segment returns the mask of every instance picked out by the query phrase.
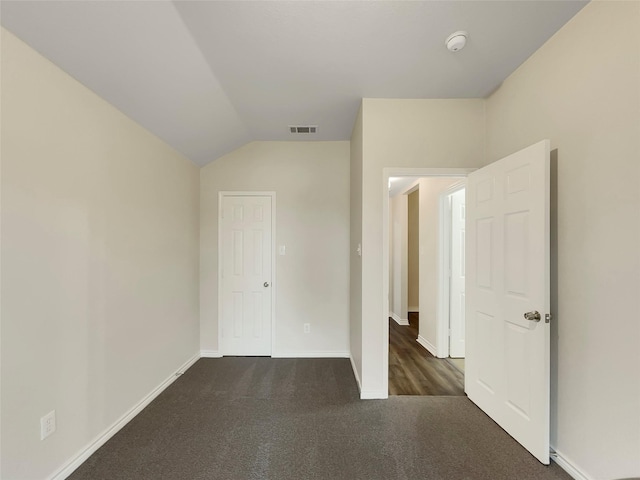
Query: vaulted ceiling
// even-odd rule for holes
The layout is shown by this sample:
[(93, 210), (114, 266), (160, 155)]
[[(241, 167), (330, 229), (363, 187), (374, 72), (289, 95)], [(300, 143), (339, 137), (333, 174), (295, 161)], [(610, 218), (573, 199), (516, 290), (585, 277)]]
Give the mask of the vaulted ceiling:
[[(14, 1), (2, 0), (0, 8), (2, 25), (99, 95), (201, 166), (252, 140), (349, 140), (361, 98), (458, 98), (485, 97), (587, 3), (575, 0), (535, 1), (190, 1)], [(457, 53), (448, 52), (444, 43), (447, 36), (458, 29), (469, 32), (467, 48)], [(291, 134), (287, 126), (301, 124), (318, 125), (317, 134)]]

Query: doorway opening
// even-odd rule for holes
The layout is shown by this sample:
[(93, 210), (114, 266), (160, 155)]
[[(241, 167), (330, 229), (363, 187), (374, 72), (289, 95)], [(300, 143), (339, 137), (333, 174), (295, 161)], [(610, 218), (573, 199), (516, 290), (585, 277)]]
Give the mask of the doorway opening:
[[(551, 177), (550, 140), (543, 140), (472, 172), (454, 172), (438, 169), (434, 172), (403, 169), (383, 168), (382, 185), (382, 313), (387, 316), (389, 305), (387, 297), (389, 276), (389, 209), (388, 186), (389, 177), (405, 175), (422, 176), (456, 174), (467, 177), (465, 271), (466, 281), (465, 389), (468, 398), (482, 410), (543, 464), (549, 464), (550, 368), (550, 324), (553, 317), (550, 306), (551, 265)], [(388, 389), (388, 348), (383, 344), (382, 362), (383, 384)], [(388, 342), (388, 320), (384, 318), (382, 338)], [(436, 339), (443, 333), (438, 329)]]
[[(461, 363), (464, 353), (460, 346), (464, 347), (464, 303), (464, 274), (459, 265), (464, 262), (464, 226), (463, 207), (460, 202), (464, 195), (464, 180), (459, 176), (434, 175), (414, 176), (398, 176), (389, 178), (389, 216), (388, 220), (389, 256), (389, 360), (388, 378), (390, 395), (464, 395), (464, 375)], [(453, 271), (463, 274), (454, 278)], [(450, 332), (458, 336), (450, 339)]]

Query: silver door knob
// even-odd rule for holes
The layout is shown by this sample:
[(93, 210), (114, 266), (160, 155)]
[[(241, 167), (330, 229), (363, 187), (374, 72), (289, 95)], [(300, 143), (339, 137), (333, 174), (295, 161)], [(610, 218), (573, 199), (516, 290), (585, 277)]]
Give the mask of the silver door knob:
[(269, 287), (269, 283), (268, 282), (264, 282), (263, 286), (265, 287)]
[(531, 321), (538, 322), (541, 320), (541, 316), (539, 312), (537, 311), (531, 311), (533, 312), (528, 312), (524, 314), (524, 318), (527, 320)]

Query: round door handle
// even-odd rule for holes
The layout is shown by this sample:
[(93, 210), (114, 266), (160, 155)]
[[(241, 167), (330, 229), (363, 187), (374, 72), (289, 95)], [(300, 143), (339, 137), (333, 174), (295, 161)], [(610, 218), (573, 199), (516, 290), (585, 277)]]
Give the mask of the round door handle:
[(539, 312), (537, 311), (532, 311), (524, 314), (524, 318), (529, 321), (539, 322), (541, 320), (541, 316)]
[(269, 287), (269, 283), (268, 282), (264, 282), (263, 286), (265, 287)]

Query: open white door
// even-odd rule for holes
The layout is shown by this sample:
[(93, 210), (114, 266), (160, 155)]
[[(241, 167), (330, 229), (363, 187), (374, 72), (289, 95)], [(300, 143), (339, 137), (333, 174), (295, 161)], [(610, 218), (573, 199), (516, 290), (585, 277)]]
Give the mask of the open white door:
[(272, 330), (271, 332), (272, 310), (272, 197), (255, 195), (237, 196), (225, 196), (221, 198), (222, 204), (220, 223), (220, 248), (221, 280), (220, 299), (221, 307), (220, 350), (223, 355), (259, 356), (271, 356)]
[(549, 218), (550, 142), (545, 140), (476, 171), (468, 176), (466, 201), (467, 223), (466, 254), (466, 323), (467, 327), (465, 387), (468, 397), (544, 464), (549, 464), (550, 327), (547, 321), (550, 305), (550, 229)]

